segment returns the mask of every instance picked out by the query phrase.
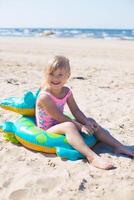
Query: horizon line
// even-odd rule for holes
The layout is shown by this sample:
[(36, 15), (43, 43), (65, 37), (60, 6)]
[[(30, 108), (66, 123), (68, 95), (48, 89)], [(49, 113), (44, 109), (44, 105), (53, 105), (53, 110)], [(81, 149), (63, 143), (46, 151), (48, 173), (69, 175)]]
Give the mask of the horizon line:
[(125, 28), (119, 27), (121, 28), (105, 27), (106, 28), (102, 27), (104, 28), (100, 27), (44, 27), (40, 26), (42, 27), (37, 26), (33, 26), (29, 27), (31, 26), (27, 27), (29, 26), (24, 27), (23, 25), (22, 27), (20, 26), (13, 27), (15, 26), (11, 27), (0, 27), (0, 29), (13, 29), (17, 28), (26, 29), (35, 29), (33, 28), (38, 29), (38, 28), (43, 29), (101, 29), (99, 30), (103, 29), (108, 30), (114, 29), (119, 30), (130, 30), (134, 29), (134, 27), (132, 28), (133, 27), (129, 28), (127, 28), (123, 27)]

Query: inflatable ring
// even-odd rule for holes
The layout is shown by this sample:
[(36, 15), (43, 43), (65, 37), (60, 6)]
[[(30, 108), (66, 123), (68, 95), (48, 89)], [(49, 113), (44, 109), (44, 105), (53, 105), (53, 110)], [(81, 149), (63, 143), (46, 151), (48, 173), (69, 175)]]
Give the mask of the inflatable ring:
[(37, 92), (33, 92), (29, 91), (25, 92), (23, 96), (21, 97), (17, 97), (11, 96), (13, 97), (5, 98), (4, 100), (0, 101), (0, 107), (4, 109), (12, 111), (18, 113), (22, 115), (29, 116), (34, 116), (35, 114), (35, 105), (38, 94), (40, 90), (35, 91)]
[[(28, 116), (24, 116), (20, 117), (14, 122), (8, 121), (4, 123), (0, 126), (0, 131), (4, 132), (3, 136), (7, 140), (14, 143), (19, 143), (19, 142), (26, 147), (30, 149), (39, 151), (47, 153), (55, 153), (58, 155), (57, 156), (71, 160), (75, 160), (84, 158), (84, 156), (78, 151), (73, 148), (68, 142), (65, 136), (65, 135), (58, 134), (52, 133), (48, 133), (42, 129), (37, 127), (35, 121), (35, 117), (30, 117), (30, 115), (34, 115), (36, 98), (39, 92), (39, 89), (35, 94), (30, 91), (30, 92), (25, 93), (23, 97), (19, 98), (14, 97), (10, 97), (6, 99), (1, 102), (0, 106), (5, 109), (14, 111), (23, 115), (29, 115), (29, 118)], [(82, 136), (85, 142), (89, 147), (93, 147), (97, 142), (97, 140), (95, 136), (90, 134), (90, 135), (84, 134), (86, 133), (81, 133)], [(32, 108), (32, 113), (28, 111)], [(72, 118), (71, 116), (68, 117)]]
[[(47, 153), (56, 153), (58, 157), (66, 158), (70, 160), (75, 160), (80, 159), (85, 157), (79, 152), (72, 147), (68, 142), (65, 136), (65, 135), (56, 134), (52, 133), (50, 134), (43, 130), (37, 127), (35, 123), (35, 118), (22, 116), (21, 118), (17, 119), (17, 121), (13, 123), (14, 122), (6, 122), (2, 125), (1, 129), (7, 134), (11, 135), (15, 135), (15, 137), (21, 144), (30, 149), (39, 151)], [(83, 138), (85, 142), (89, 147), (92, 147), (96, 144), (97, 140), (95, 136), (93, 135), (88, 135), (84, 133), (81, 133)]]

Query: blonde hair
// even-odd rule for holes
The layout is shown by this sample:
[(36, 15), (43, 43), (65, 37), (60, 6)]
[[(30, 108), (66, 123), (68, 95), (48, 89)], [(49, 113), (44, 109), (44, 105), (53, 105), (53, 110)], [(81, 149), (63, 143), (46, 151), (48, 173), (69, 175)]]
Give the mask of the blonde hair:
[(53, 57), (52, 59), (50, 59), (48, 63), (44, 69), (44, 72), (47, 73), (52, 73), (56, 71), (58, 69), (64, 69), (68, 72), (70, 73), (70, 66), (69, 59), (63, 56), (57, 56)]
[[(70, 74), (70, 66), (69, 59), (63, 56), (55, 56), (51, 59), (50, 59), (44, 69), (44, 73), (45, 75), (51, 73), (55, 72), (57, 69), (65, 69), (69, 76)], [(41, 88), (43, 88), (45, 81), (43, 77), (43, 81), (41, 85)]]

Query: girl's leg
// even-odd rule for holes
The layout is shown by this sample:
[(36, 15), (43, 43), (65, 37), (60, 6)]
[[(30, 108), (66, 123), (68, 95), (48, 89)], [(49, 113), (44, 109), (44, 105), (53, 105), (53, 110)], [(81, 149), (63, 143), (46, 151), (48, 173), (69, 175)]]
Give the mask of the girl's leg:
[(110, 163), (101, 159), (101, 157), (99, 156), (88, 147), (81, 136), (75, 125), (71, 122), (65, 122), (54, 126), (47, 130), (48, 133), (54, 133), (61, 134), (65, 134), (68, 142), (76, 149), (86, 157), (90, 164), (91, 162), (95, 167), (103, 169), (109, 169), (113, 167), (114, 166)]
[(113, 147), (113, 148), (115, 152), (115, 153), (119, 153), (124, 154), (131, 157), (134, 157), (134, 151), (130, 150), (129, 148), (122, 144), (112, 136), (110, 134), (108, 131), (100, 126), (99, 127), (95, 133), (94, 132), (95, 136), (99, 139), (99, 141), (103, 142), (112, 147)]

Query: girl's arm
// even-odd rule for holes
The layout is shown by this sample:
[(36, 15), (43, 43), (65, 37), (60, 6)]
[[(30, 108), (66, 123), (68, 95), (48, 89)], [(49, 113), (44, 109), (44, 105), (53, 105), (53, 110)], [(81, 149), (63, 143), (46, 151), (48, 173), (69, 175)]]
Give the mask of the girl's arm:
[(84, 125), (84, 129), (85, 128), (91, 132), (92, 133), (98, 129), (99, 128), (99, 124), (97, 124), (97, 123), (94, 119), (90, 118), (87, 118), (84, 114), (79, 108), (72, 94), (68, 99), (67, 102), (70, 109), (70, 110), (78, 122)]
[(83, 126), (81, 123), (77, 122), (76, 121), (71, 119), (67, 116), (62, 113), (57, 107), (49, 96), (45, 94), (44, 94), (40, 96), (39, 97), (37, 100), (37, 105), (44, 109), (46, 113), (47, 113), (53, 118), (62, 123), (62, 122), (66, 122), (69, 121), (74, 123), (78, 129), (79, 130), (81, 130)]
[(79, 108), (73, 96), (73, 94), (68, 98), (67, 103), (71, 112), (74, 116), (78, 122), (84, 125), (88, 123), (88, 122), (87, 118), (84, 114)]

